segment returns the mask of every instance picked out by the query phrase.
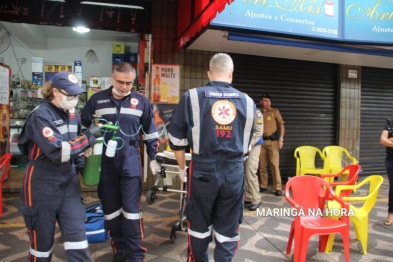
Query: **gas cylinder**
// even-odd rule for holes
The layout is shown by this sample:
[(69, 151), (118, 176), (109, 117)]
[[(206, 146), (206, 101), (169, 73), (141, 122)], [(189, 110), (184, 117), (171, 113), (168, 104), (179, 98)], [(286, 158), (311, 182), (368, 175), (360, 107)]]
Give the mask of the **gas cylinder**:
[(100, 177), (101, 166), (101, 162), (103, 150), (103, 137), (96, 138), (96, 142), (93, 148), (93, 151), (91, 156), (85, 159), (83, 182), (86, 186), (94, 186), (98, 185)]

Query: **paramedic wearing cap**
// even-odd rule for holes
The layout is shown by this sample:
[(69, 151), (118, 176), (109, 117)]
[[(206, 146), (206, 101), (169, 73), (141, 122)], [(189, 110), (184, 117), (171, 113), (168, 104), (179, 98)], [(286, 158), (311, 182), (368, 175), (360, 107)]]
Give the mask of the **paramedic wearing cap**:
[(189, 145), (192, 149), (192, 160), (190, 164), (188, 179), (187, 202), (185, 213), (188, 221), (188, 261), (209, 261), (207, 249), (214, 236), (215, 242), (214, 261), (231, 261), (239, 245), (239, 225), (242, 221), (243, 213), (244, 179), (244, 155), (248, 153), (253, 127), (256, 106), (251, 98), (231, 86), (233, 70), (233, 62), (230, 56), (226, 54), (220, 53), (213, 56), (209, 64), (208, 77), (210, 81), (206, 86), (191, 89), (185, 93), (175, 110), (169, 124), (169, 137), (170, 147), (174, 152), (180, 169), (179, 176), (182, 180), (185, 175), (185, 148)]
[[(127, 261), (127, 257), (132, 262), (144, 261), (146, 249), (142, 244), (143, 232), (143, 223), (140, 205), (140, 199), (142, 192), (142, 175), (140, 145), (140, 136), (141, 134), (148, 156), (150, 157), (153, 168), (160, 169), (158, 163), (154, 160), (157, 152), (157, 143), (158, 137), (157, 128), (154, 120), (152, 106), (145, 96), (137, 92), (131, 91), (136, 75), (135, 70), (130, 63), (123, 62), (116, 65), (112, 74), (113, 86), (94, 94), (87, 102), (82, 112), (82, 128), (91, 126), (93, 115), (99, 115), (103, 119), (119, 125), (119, 129), (116, 134), (118, 144), (114, 157), (108, 157), (104, 152), (102, 156), (100, 179), (98, 187), (98, 194), (102, 204), (108, 230), (110, 234), (112, 248), (115, 254), (114, 261)], [(113, 135), (113, 131), (105, 133), (105, 146)]]
[[(273, 185), (273, 189), (276, 196), (282, 196), (282, 188), (281, 177), (279, 167), (279, 150), (282, 149), (284, 141), (284, 132), (285, 134), (284, 122), (280, 113), (278, 109), (271, 107), (271, 100), (269, 94), (263, 94), (261, 98), (260, 102), (262, 106), (261, 111), (263, 115), (264, 128), (263, 135), (264, 142), (261, 147), (260, 160), (260, 192), (266, 192), (268, 183), (267, 163), (269, 162), (272, 175)], [(281, 128), (277, 135), (277, 128)]]
[(86, 91), (79, 87), (77, 79), (73, 74), (63, 72), (55, 75), (52, 81), (45, 83), (42, 92), (44, 98), (39, 105), (29, 115), (19, 137), (18, 146), (23, 155), (28, 156), (28, 161), (22, 183), (20, 198), (21, 202), (19, 210), (23, 215), (30, 239), (30, 246), (28, 261), (51, 261), (54, 242), (55, 226), (57, 222), (61, 231), (67, 258), (67, 261), (91, 261), (85, 229), (85, 208), (82, 202), (80, 184), (76, 170), (83, 168), (84, 161), (80, 155), (85, 149), (94, 145), (96, 137), (101, 135), (100, 128), (94, 126), (81, 135), (81, 125), (79, 115), (75, 108), (78, 101), (78, 95)]

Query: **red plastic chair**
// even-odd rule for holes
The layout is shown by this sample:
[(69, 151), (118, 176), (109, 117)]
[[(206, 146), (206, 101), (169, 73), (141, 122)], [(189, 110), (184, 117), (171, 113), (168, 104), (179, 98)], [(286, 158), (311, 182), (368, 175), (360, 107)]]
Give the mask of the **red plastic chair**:
[(1, 157), (0, 160), (0, 215), (1, 217), (3, 213), (2, 210), (2, 184), (3, 182), (6, 178), (9, 171), (11, 156), (12, 158), (12, 153), (8, 153)]
[[(339, 172), (335, 174), (321, 174), (321, 178), (328, 182), (332, 186), (330, 187), (334, 187), (338, 185), (355, 185), (358, 179), (358, 176), (361, 170), (361, 166), (357, 164), (352, 164), (345, 167)], [(340, 198), (349, 196), (352, 192), (352, 190), (342, 190), (340, 193)], [(341, 181), (334, 182), (334, 178), (341, 176), (342, 179)], [(345, 172), (349, 175), (347, 176), (342, 176)], [(347, 178), (346, 182), (344, 179)]]
[[(290, 254), (292, 243), (295, 239), (294, 248), (294, 262), (306, 261), (307, 251), (310, 237), (314, 235), (319, 235), (319, 252), (325, 251), (326, 246), (329, 234), (336, 233), (341, 234), (343, 239), (344, 252), (345, 256), (345, 261), (349, 262), (349, 208), (347, 202), (336, 196), (328, 182), (318, 177), (312, 176), (298, 176), (290, 179), (287, 183), (285, 189), (285, 198), (296, 210), (297, 215), (292, 223), (287, 246), (286, 254)], [(335, 200), (341, 204), (343, 215), (341, 220), (337, 220), (329, 217), (323, 217), (324, 210), (320, 205), (322, 197), (324, 203), (328, 200), (329, 195)], [(320, 193), (322, 188), (326, 188), (326, 195), (321, 197)], [(291, 190), (292, 196), (290, 194)]]

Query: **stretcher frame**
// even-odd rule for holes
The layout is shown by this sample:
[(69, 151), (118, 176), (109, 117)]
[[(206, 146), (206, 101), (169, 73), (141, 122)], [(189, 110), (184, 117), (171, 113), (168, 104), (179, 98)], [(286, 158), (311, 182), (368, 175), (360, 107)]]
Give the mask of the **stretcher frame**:
[[(177, 165), (167, 164), (160, 161), (160, 158), (156, 158), (157, 162), (160, 164), (161, 168), (160, 172), (158, 173), (154, 184), (151, 189), (147, 192), (146, 199), (147, 203), (150, 205), (154, 203), (158, 199), (157, 194), (158, 191), (171, 192), (180, 193), (180, 209), (178, 213), (179, 219), (172, 225), (169, 239), (170, 239), (171, 243), (173, 244), (177, 238), (176, 231), (180, 231), (187, 232), (187, 226), (185, 212), (185, 200), (187, 196), (187, 183), (183, 182), (181, 186), (183, 189), (172, 189), (168, 188), (166, 181), (166, 174), (174, 174), (179, 175), (179, 166)], [(163, 182), (163, 187), (158, 186), (161, 179)], [(166, 168), (172, 168), (178, 171), (166, 170)], [(170, 159), (170, 158), (164, 157)]]

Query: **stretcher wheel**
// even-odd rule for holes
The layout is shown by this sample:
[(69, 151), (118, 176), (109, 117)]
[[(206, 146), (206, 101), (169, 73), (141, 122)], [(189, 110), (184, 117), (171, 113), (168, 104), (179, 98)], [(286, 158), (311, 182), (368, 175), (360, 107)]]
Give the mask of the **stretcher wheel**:
[(171, 245), (172, 244), (176, 243), (175, 242), (175, 238), (176, 239), (175, 235), (171, 235), (170, 238)]
[(147, 203), (150, 205), (154, 203), (157, 199), (156, 195), (156, 191), (152, 190), (150, 190), (147, 192), (146, 199)]

